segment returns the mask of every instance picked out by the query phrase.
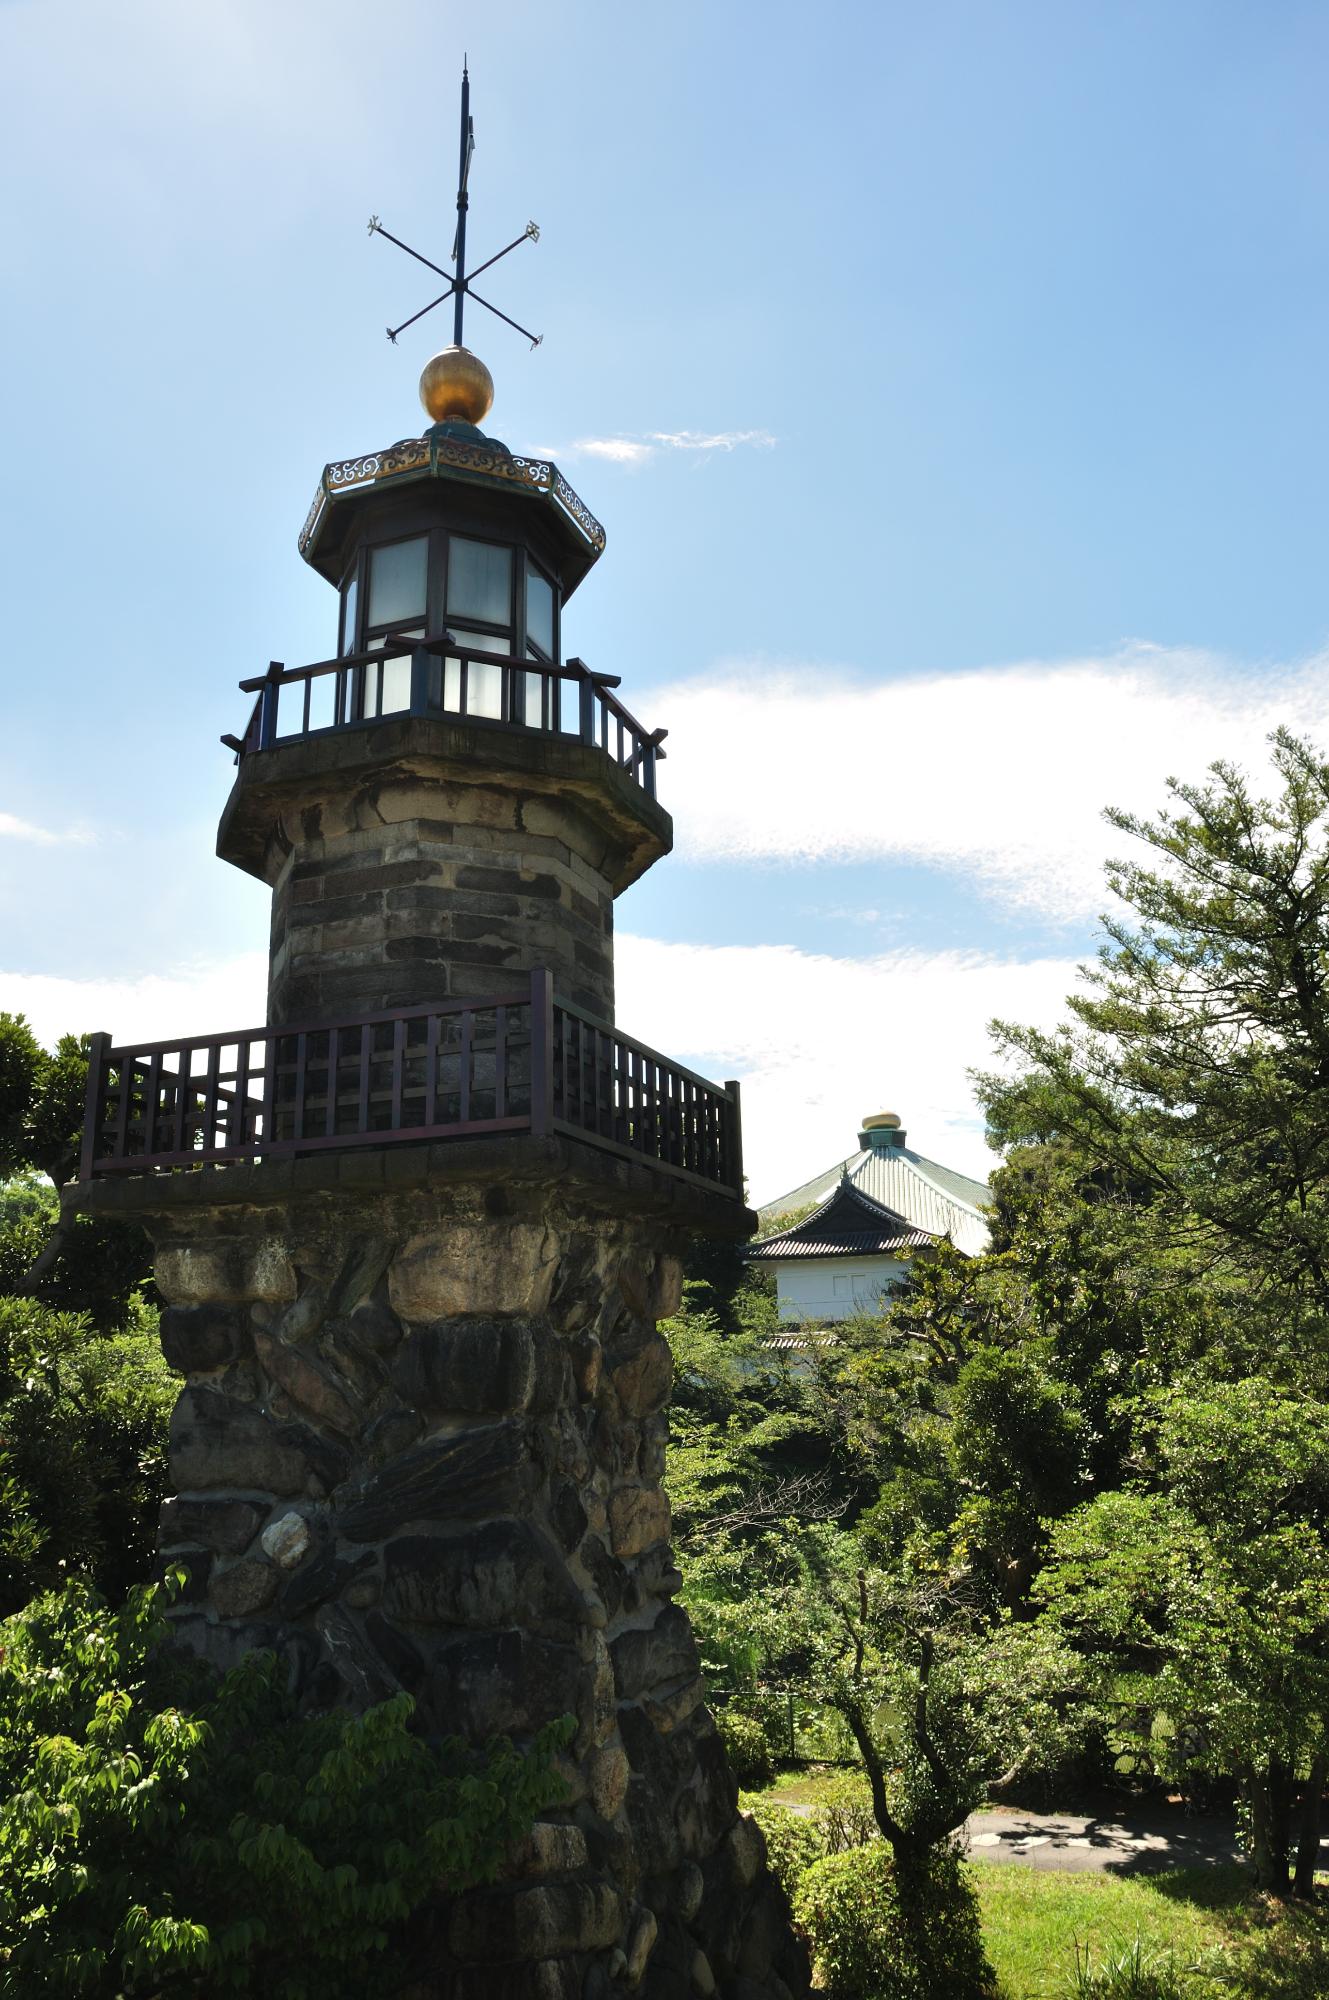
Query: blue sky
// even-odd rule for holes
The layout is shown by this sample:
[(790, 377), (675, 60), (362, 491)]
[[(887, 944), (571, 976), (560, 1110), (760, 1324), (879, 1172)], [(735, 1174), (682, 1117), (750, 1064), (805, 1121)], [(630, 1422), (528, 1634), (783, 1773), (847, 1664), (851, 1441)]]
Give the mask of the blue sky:
[(449, 249), (459, 57), (469, 49), (477, 133), (470, 244), (486, 255), (535, 217), (543, 235), (495, 273), (495, 300), (546, 335), (537, 354), (492, 320), (468, 329), (498, 383), (490, 429), (516, 448), (551, 451), (609, 530), (609, 550), (568, 611), (566, 647), (621, 675), (628, 704), (672, 733), (662, 795), (677, 817), (678, 854), (620, 902), (620, 1020), (671, 1052), (744, 1079), (753, 1192), (768, 1196), (850, 1148), (860, 1113), (890, 1103), (926, 1152), (976, 1168), (985, 1157), (965, 1078), (994, 1011), (1050, 1019), (1094, 938), (1106, 801), (1151, 807), (1169, 770), (1193, 776), (1220, 753), (1258, 766), (1266, 728), (1287, 718), (1328, 742), (1324, 356), (1329, 350), (1329, 138), (1323, 116), (1329, 18), (1322, 6), (1060, 4), (540, 6), (225, 0), (0, 1), (1, 149), (11, 190), (2, 271), (9, 497), (2, 547), (11, 636), (0, 766), (0, 1005), (23, 1005), (41, 1028), (224, 1028), (261, 1012), (266, 893), (211, 857), (245, 675), (331, 650), (333, 595), (296, 557), (295, 538), (323, 463), (418, 431), (417, 372), (448, 331), (440, 312), (389, 348), (382, 331), (428, 298), (409, 261), (364, 230), (369, 213), (433, 256)]

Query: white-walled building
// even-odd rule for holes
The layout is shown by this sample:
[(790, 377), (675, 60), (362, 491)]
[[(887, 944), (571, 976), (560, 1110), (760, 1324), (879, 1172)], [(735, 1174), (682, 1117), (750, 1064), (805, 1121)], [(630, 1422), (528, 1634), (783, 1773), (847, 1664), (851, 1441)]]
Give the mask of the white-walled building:
[(759, 1238), (746, 1253), (753, 1261), (774, 1266), (781, 1321), (820, 1324), (874, 1309), (886, 1291), (904, 1275), (909, 1259), (945, 1238), (967, 1255), (982, 1253), (989, 1239), (985, 1211), (991, 1199), (987, 1185), (948, 1169), (908, 1148), (900, 1119), (892, 1112), (864, 1119), (859, 1152), (759, 1211), (764, 1227), (813, 1206), (813, 1211), (778, 1233)]

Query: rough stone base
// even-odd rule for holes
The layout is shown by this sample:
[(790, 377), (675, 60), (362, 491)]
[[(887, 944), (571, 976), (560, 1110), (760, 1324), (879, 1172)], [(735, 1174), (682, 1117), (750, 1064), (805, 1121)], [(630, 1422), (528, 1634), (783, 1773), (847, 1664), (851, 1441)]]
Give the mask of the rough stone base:
[(382, 1191), (326, 1188), (246, 1203), (219, 1174), (194, 1177), (195, 1201), (140, 1208), (155, 1237), (166, 1356), (187, 1378), (170, 1426), (175, 1495), (162, 1509), (161, 1553), (190, 1574), (176, 1618), (180, 1639), (219, 1665), (258, 1645), (285, 1653), (303, 1701), (364, 1706), (405, 1686), (430, 1732), (522, 1739), (567, 1712), (578, 1726), (564, 1764), (568, 1802), (537, 1828), (507, 1881), (427, 1913), (429, 1976), (415, 2000), (600, 2000), (632, 1992), (653, 2000), (785, 2000), (808, 1991), (808, 1968), (754, 1824), (744, 1819), (705, 1696), (689, 1620), (678, 1605), (663, 1474), (672, 1361), (655, 1322), (678, 1304), (680, 1225), (598, 1204), (584, 1187), (474, 1181)]

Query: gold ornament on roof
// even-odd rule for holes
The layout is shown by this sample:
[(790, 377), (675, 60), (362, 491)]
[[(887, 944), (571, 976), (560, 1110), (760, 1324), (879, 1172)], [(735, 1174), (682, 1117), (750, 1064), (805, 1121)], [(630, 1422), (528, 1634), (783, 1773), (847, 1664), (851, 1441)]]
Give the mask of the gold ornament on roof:
[(450, 345), (434, 355), (425, 365), (420, 378), (420, 399), (432, 422), (459, 420), (478, 427), (492, 408), (494, 396), (493, 379), (486, 365), (465, 346)]

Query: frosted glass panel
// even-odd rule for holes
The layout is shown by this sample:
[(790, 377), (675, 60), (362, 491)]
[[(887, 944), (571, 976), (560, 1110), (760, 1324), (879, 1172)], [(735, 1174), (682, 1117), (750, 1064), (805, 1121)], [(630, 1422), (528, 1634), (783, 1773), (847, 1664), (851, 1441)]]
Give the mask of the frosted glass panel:
[(543, 712), (543, 696), (544, 678), (541, 674), (526, 672), (523, 677), (524, 683), (524, 719), (528, 727), (544, 727)]
[(344, 594), (343, 620), (341, 652), (345, 654), (356, 650), (356, 616), (358, 592), (357, 579), (353, 576), (346, 588)]
[(419, 538), (378, 548), (371, 552), (368, 625), (374, 626), (425, 616), (426, 604), (428, 538)]
[(454, 536), (450, 541), (447, 611), (507, 626), (511, 621), (511, 551), (507, 548)]
[(409, 710), (411, 687), (411, 659), (409, 655), (387, 657), (370, 663), (365, 668), (363, 715), (366, 719)]
[(527, 573), (527, 636), (549, 658), (554, 658), (554, 595), (552, 586), (539, 572), (532, 569)]
[(309, 729), (315, 730), (333, 726), (338, 719), (336, 712), (337, 683), (340, 673), (328, 673), (314, 679), (310, 684), (310, 702)]
[[(496, 665), (467, 661), (465, 715), (487, 719), (502, 720), (502, 669)], [(443, 703), (445, 709), (462, 712), (461, 660), (454, 657), (445, 657)]]
[(454, 641), (464, 649), (500, 654), (506, 657), (511, 655), (511, 643), (508, 638), (483, 632), (450, 627)]

